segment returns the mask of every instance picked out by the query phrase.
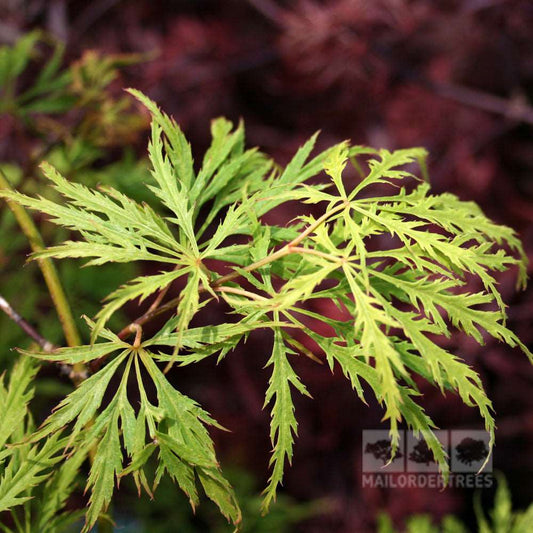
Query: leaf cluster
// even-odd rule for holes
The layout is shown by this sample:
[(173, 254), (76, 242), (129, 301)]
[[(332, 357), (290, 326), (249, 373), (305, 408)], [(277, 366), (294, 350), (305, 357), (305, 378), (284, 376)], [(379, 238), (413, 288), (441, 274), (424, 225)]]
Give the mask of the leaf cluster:
[(86, 456), (81, 453), (69, 458), (62, 456), (68, 439), (60, 432), (43, 442), (33, 444), (29, 440), (35, 428), (28, 406), (34, 395), (33, 385), (38, 368), (35, 360), (31, 358), (23, 358), (18, 360), (11, 371), (8, 383), (4, 383), (5, 375), (0, 379), (0, 407), (2, 411), (0, 446), (0, 513), (5, 512), (9, 514), (15, 529), (9, 528), (4, 522), (0, 523), (1, 530), (6, 533), (21, 533), (29, 531), (31, 527), (43, 533), (55, 533), (63, 530), (75, 522), (83, 515), (83, 511), (64, 511), (65, 503), (77, 485), (80, 466)]
[[(103, 55), (95, 51), (88, 51), (78, 60), (64, 67), (65, 45), (44, 32), (33, 31), (24, 35), (12, 46), (5, 45), (0, 48), (0, 113), (9, 113), (21, 120), (28, 129), (64, 138), (66, 130), (59, 120), (54, 120), (53, 116), (62, 117), (69, 112), (78, 111), (81, 116), (76, 125), (71, 122), (68, 132), (72, 137), (82, 137), (96, 146), (104, 146), (110, 144), (121, 144), (143, 125), (144, 121), (137, 113), (128, 112), (131, 103), (124, 97), (115, 98), (109, 90), (111, 83), (118, 77), (119, 69), (143, 60), (142, 56), (132, 55)], [(32, 72), (37, 72), (37, 76), (32, 76)]]
[[(172, 386), (159, 364), (185, 366), (215, 355), (222, 359), (258, 328), (272, 330), (272, 351), (266, 366), (272, 371), (264, 402), (271, 407), (272, 473), (263, 495), (263, 512), (267, 512), (283, 479), (284, 466), (292, 460), (297, 425), (293, 394), (310, 395), (294, 367), (295, 353), (324, 358), (331, 370), (340, 369), (362, 401), (371, 392), (383, 406), (395, 453), (401, 422), (423, 436), (445, 476), (448, 470), (445, 454), (433, 431), (435, 425), (419, 403), (418, 377), (443, 391), (458, 394), (465, 403), (478, 409), (494, 442), (494, 416), (479, 376), (460, 356), (441, 347), (438, 340), (457, 328), (482, 344), (488, 335), (531, 354), (505, 323), (505, 306), (498, 291), (495, 272), (517, 267), (520, 287), (525, 284), (526, 258), (514, 230), (492, 223), (474, 203), (462, 201), (450, 194), (433, 195), (425, 176), (425, 151), (419, 148), (387, 151), (341, 143), (311, 158), (316, 135), (303, 145), (284, 169), (256, 149), (246, 149), (244, 127), (219, 118), (211, 126), (212, 142), (198, 169), (194, 163), (191, 148), (179, 126), (141, 92), (129, 90), (152, 115), (152, 133), (148, 150), (151, 172), (152, 208), (111, 187), (90, 188), (65, 178), (48, 163), (41, 168), (62, 201), (4, 191), (0, 195), (47, 216), (54, 223), (78, 235), (37, 254), (36, 258), (82, 258), (88, 266), (112, 263), (156, 263), (162, 272), (137, 277), (110, 293), (91, 325), (91, 343), (50, 354), (24, 353), (46, 361), (106, 364), (66, 397), (29, 441), (47, 443), (68, 426), (69, 436), (65, 448), (73, 457), (94, 450), (88, 485), (91, 495), (85, 530), (89, 529), (109, 504), (116, 482), (129, 473), (150, 495), (165, 472), (183, 489), (193, 507), (199, 503), (198, 483), (229, 520), (238, 525), (241, 514), (232, 489), (223, 477), (207, 427), (220, 427), (206, 411)], [(142, 301), (159, 294), (159, 304), (117, 335), (107, 328), (110, 317), (130, 301)], [(312, 207), (312, 212), (284, 225), (266, 224), (263, 215), (295, 199)], [(239, 320), (193, 328), (202, 307), (221, 300)], [(174, 314), (153, 337), (142, 339), (142, 324), (166, 310)], [(312, 309), (322, 301), (333, 302), (340, 312), (329, 317)], [(157, 456), (155, 480), (149, 482), (143, 469), (151, 456)], [(164, 300), (167, 289), (179, 280), (182, 288), (179, 297)], [(348, 165), (363, 173), (357, 183), (346, 179)], [(419, 178), (414, 170), (418, 163), (424, 177)], [(325, 180), (313, 180), (324, 170)]]

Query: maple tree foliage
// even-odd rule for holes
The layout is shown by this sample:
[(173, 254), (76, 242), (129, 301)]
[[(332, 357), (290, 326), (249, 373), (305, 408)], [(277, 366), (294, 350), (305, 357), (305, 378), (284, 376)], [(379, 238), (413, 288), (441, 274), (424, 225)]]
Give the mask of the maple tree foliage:
[[(482, 344), (486, 334), (533, 355), (505, 324), (506, 312), (492, 272), (518, 267), (518, 288), (525, 285), (526, 257), (513, 229), (490, 222), (475, 203), (462, 201), (452, 194), (432, 195), (427, 178), (425, 150), (418, 148), (390, 151), (339, 143), (311, 158), (317, 135), (304, 144), (284, 169), (256, 149), (246, 149), (244, 127), (220, 118), (211, 123), (212, 142), (196, 172), (190, 146), (179, 126), (141, 92), (129, 90), (152, 114), (152, 132), (148, 151), (152, 177), (153, 206), (139, 203), (112, 187), (90, 188), (67, 179), (45, 162), (41, 168), (59, 195), (57, 201), (2, 189), (1, 196), (24, 207), (44, 213), (54, 223), (80, 236), (35, 253), (33, 258), (86, 258), (88, 264), (151, 262), (168, 267), (158, 274), (137, 276), (110, 294), (90, 325), (92, 343), (40, 353), (22, 351), (22, 357), (73, 365), (98, 363), (97, 370), (59, 403), (43, 424), (25, 438), (28, 454), (39, 455), (39, 462), (25, 461), (14, 476), (10, 469), (18, 457), (18, 447), (2, 452), (11, 459), (2, 479), (1, 510), (25, 502), (25, 490), (51, 474), (61, 449), (69, 450), (68, 475), (91, 453), (92, 461), (87, 487), (91, 494), (84, 531), (88, 531), (110, 503), (117, 481), (131, 474), (139, 488), (151, 494), (165, 473), (175, 480), (194, 508), (199, 502), (197, 482), (231, 522), (240, 524), (241, 512), (233, 490), (223, 474), (207, 427), (222, 427), (192, 399), (177, 391), (164, 374), (172, 365), (186, 366), (217, 355), (220, 360), (256, 330), (272, 330), (271, 376), (264, 403), (271, 408), (272, 473), (263, 496), (263, 510), (267, 512), (292, 458), (297, 425), (293, 394), (310, 394), (290, 362), (297, 352), (316, 358), (292, 333), (302, 332), (321, 349), (331, 371), (338, 365), (363, 402), (367, 385), (385, 410), (394, 455), (399, 439), (398, 424), (403, 421), (424, 439), (446, 478), (448, 470), (445, 453), (433, 431), (435, 425), (416, 400), (420, 393), (413, 377), (419, 376), (436, 387), (457, 393), (465, 404), (477, 407), (493, 443), (495, 426), (490, 401), (476, 372), (462, 359), (439, 345), (438, 336), (447, 337), (455, 327)], [(173, 309), (174, 315), (154, 334), (143, 338), (142, 324), (154, 314), (135, 322), (118, 335), (106, 327), (110, 317), (130, 300), (142, 301), (179, 280), (184, 284), (179, 296), (165, 302), (160, 309)], [(276, 207), (293, 200), (322, 207), (321, 216), (303, 215), (284, 225), (266, 224), (261, 218)], [(240, 320), (199, 327), (190, 325), (200, 309), (222, 299)], [(10, 416), (25, 410), (33, 365), (25, 363), (19, 394), (5, 407)], [(316, 299), (330, 300), (347, 314), (345, 320), (312, 312), (305, 304)], [(347, 183), (342, 174), (349, 163), (363, 174), (356, 183)], [(379, 250), (367, 246), (370, 239), (381, 234), (390, 238), (390, 245)], [(127, 393), (130, 376), (135, 379), (140, 406), (134, 408)], [(158, 464), (154, 480), (147, 479), (144, 465), (154, 454)], [(325, 336), (307, 325), (308, 317), (323, 323), (332, 334)], [(470, 275), (479, 279), (483, 289), (470, 293), (464, 282)], [(211, 261), (222, 262), (228, 272), (223, 275), (208, 266)], [(324, 171), (327, 180), (309, 181)], [(386, 193), (374, 196), (370, 192), (377, 186)], [(216, 223), (213, 234), (205, 233), (209, 224)], [(231, 241), (238, 234), (244, 239), (238, 245)], [(128, 333), (136, 333), (134, 342), (127, 342)], [(147, 382), (157, 395), (149, 397)], [(421, 177), (411, 170), (418, 163)]]

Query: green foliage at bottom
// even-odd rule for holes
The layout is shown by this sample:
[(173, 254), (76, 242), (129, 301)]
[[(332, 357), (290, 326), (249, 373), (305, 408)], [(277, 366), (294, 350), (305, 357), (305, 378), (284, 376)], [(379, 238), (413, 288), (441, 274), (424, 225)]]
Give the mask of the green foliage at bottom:
[[(513, 511), (511, 497), (505, 478), (499, 474), (498, 485), (493, 506), (488, 518), (482, 510), (480, 492), (476, 493), (474, 501), (474, 507), (477, 520), (477, 533), (530, 533), (533, 529), (533, 503), (524, 511)], [(387, 514), (383, 514), (378, 517), (377, 533), (470, 533), (469, 529), (457, 517), (447, 516), (442, 519), (440, 525), (436, 525), (430, 515), (414, 515), (408, 518), (404, 529), (398, 530), (394, 527), (390, 518)]]

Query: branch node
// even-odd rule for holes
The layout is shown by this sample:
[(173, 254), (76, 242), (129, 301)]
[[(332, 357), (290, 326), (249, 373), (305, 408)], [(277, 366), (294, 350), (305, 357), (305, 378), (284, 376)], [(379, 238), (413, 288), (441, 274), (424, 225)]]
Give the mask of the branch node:
[(135, 349), (139, 348), (141, 344), (142, 334), (142, 328), (139, 324), (135, 323), (132, 323), (129, 327), (129, 329), (131, 333), (135, 333), (135, 338), (134, 342), (132, 346)]

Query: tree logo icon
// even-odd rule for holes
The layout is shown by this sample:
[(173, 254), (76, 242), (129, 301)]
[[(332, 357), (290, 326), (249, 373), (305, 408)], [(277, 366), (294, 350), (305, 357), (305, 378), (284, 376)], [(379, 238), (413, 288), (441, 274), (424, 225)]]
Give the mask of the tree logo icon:
[(479, 440), (468, 437), (466, 437), (455, 447), (456, 455), (458, 461), (466, 465), (470, 466), (475, 462), (477, 463), (482, 462), (486, 459), (489, 453), (489, 450), (484, 440), (479, 439)]
[(492, 457), (490, 457), (490, 449), (489, 444), (490, 436), (488, 432), (481, 430), (453, 430), (451, 442), (452, 458), (451, 470), (454, 472), (477, 472), (486, 461), (487, 461), (483, 472), (488, 473), (492, 471)]
[[(390, 440), (386, 439), (380, 439), (375, 442), (366, 444), (365, 451), (366, 454), (372, 454), (376, 460), (380, 460), (384, 465), (390, 461), (392, 456), (392, 445)], [(397, 451), (392, 461), (393, 462), (403, 457), (403, 454), (399, 451)]]
[(404, 440), (405, 436), (403, 431), (401, 432), (397, 450), (393, 455), (393, 447), (389, 431), (385, 430), (363, 430), (363, 436), (361, 450), (363, 472), (382, 473), (404, 472), (405, 468), (405, 444)]
[(414, 447), (412, 451), (409, 455), (409, 460), (415, 463), (420, 464), (424, 464), (428, 466), (435, 463), (432, 451), (429, 448), (425, 440), (420, 440)]

